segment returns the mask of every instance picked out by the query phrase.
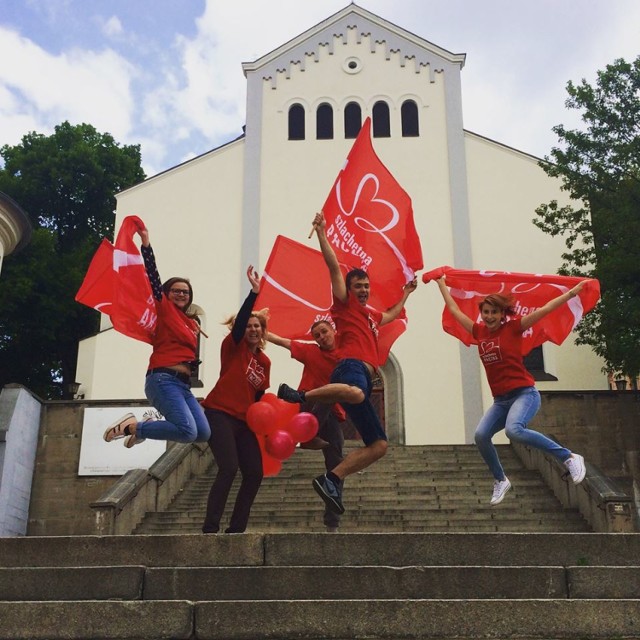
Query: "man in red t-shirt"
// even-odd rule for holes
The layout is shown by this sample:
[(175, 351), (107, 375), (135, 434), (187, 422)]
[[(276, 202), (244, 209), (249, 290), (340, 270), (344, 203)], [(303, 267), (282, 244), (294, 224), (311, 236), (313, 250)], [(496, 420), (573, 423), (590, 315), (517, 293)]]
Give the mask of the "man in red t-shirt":
[[(319, 320), (312, 325), (310, 331), (315, 343), (287, 339), (269, 332), (268, 341), (289, 350), (292, 358), (303, 364), (302, 376), (298, 387), (298, 391), (307, 391), (329, 383), (333, 371), (339, 360), (335, 328), (329, 320)], [(330, 471), (343, 460), (342, 450), (344, 442), (341, 424), (347, 418), (344, 409), (338, 404), (330, 404), (308, 402), (302, 405), (302, 410), (311, 412), (317, 417), (319, 426), (317, 435), (313, 440), (299, 445), (303, 449), (321, 449), (324, 457), (326, 470)], [(325, 506), (324, 523), (330, 533), (337, 531), (341, 516)]]
[(401, 312), (408, 297), (417, 287), (416, 279), (405, 285), (401, 299), (387, 311), (380, 312), (367, 307), (370, 285), (367, 273), (361, 269), (353, 269), (343, 278), (338, 260), (327, 238), (325, 217), (321, 212), (316, 215), (313, 223), (324, 259), (329, 271), (332, 285), (333, 303), (331, 314), (340, 337), (339, 350), (340, 360), (333, 372), (329, 384), (307, 391), (297, 391), (283, 383), (279, 387), (277, 396), (289, 402), (303, 403), (309, 401), (330, 404), (339, 402), (348, 414), (362, 438), (365, 446), (354, 450), (339, 464), (326, 474), (313, 479), (313, 487), (330, 509), (339, 514), (345, 513), (342, 501), (342, 490), (344, 478), (365, 468), (386, 454), (387, 438), (370, 398), (373, 377), (379, 365), (378, 342), (378, 327), (394, 320)]

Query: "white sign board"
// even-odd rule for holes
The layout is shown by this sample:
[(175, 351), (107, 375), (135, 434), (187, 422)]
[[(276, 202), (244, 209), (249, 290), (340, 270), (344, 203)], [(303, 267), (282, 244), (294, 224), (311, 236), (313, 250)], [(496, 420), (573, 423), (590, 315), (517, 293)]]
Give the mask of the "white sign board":
[(143, 442), (128, 449), (124, 445), (124, 440), (120, 439), (109, 443), (105, 442), (103, 438), (104, 430), (121, 417), (128, 413), (134, 414), (139, 422), (149, 417), (149, 412), (153, 412), (155, 420), (163, 418), (155, 409), (142, 407), (109, 407), (107, 408), (85, 408), (78, 471), (78, 476), (98, 476), (102, 475), (119, 476), (129, 470), (141, 468), (148, 469), (166, 450), (167, 441), (147, 439)]

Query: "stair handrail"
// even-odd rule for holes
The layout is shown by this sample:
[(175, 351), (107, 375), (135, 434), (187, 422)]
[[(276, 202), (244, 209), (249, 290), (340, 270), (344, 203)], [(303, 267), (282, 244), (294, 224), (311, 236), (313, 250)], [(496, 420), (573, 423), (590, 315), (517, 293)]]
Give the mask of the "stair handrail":
[(94, 512), (95, 534), (100, 535), (127, 535), (133, 532), (146, 513), (164, 510), (192, 476), (204, 472), (210, 464), (211, 457), (207, 443), (172, 443), (162, 456), (148, 469), (131, 469), (122, 476), (104, 493), (90, 505)]
[[(621, 533), (637, 531), (634, 499), (625, 493), (616, 481), (605, 474), (595, 465), (585, 460), (586, 472), (585, 478), (578, 486), (572, 483), (566, 467), (556, 459), (540, 450), (512, 441), (511, 446), (526, 468), (539, 471), (546, 483), (565, 508), (574, 508), (578, 510), (595, 532)], [(556, 438), (551, 438), (557, 442)]]

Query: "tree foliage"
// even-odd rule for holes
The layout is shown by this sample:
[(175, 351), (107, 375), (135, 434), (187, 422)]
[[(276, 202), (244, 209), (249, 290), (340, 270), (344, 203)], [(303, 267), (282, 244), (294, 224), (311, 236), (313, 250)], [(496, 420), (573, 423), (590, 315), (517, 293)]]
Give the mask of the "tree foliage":
[(0, 280), (0, 388), (8, 383), (20, 383), (46, 398), (62, 397), (66, 385), (74, 380), (79, 341), (98, 330), (98, 313), (75, 302), (74, 297), (83, 279), (90, 261), (102, 238), (113, 236), (115, 193), (143, 180), (139, 145), (120, 146), (109, 134), (100, 133), (89, 124), (74, 125), (64, 122), (49, 137), (33, 132), (25, 135), (19, 145), (0, 148), (4, 166), (0, 171), (0, 190), (15, 199), (29, 216), (34, 229), (31, 242), (20, 252), (5, 259)]
[(640, 56), (630, 63), (620, 59), (598, 72), (595, 87), (582, 80), (579, 85), (568, 82), (566, 108), (582, 111), (583, 128), (571, 131), (560, 124), (553, 129), (563, 146), (555, 147), (541, 164), (546, 174), (562, 179), (562, 187), (574, 201), (571, 206), (560, 206), (556, 200), (539, 206), (534, 224), (550, 235), (563, 237), (567, 250), (562, 255), (561, 273), (596, 278), (600, 281), (602, 297), (596, 309), (585, 317), (578, 329), (578, 342), (589, 345), (605, 362), (605, 368), (613, 372), (621, 372), (635, 379), (640, 371), (640, 224)]

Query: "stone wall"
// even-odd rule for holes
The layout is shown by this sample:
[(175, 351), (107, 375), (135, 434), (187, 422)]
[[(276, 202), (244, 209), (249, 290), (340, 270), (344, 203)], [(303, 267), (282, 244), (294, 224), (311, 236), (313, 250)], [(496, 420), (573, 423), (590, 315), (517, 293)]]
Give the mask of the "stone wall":
[(95, 531), (94, 514), (89, 505), (96, 500), (114, 484), (116, 478), (112, 476), (78, 476), (84, 408), (92, 406), (149, 406), (146, 401), (111, 402), (103, 401), (52, 401), (45, 403), (39, 436), (27, 535), (70, 535), (91, 534)]
[(607, 475), (628, 482), (631, 477), (639, 479), (638, 468), (638, 458), (640, 451), (640, 393), (632, 391), (618, 392), (614, 391), (590, 392), (543, 392), (541, 409), (529, 426), (554, 437), (564, 445), (582, 455)]
[[(111, 476), (81, 477), (77, 475), (84, 408), (88, 406), (135, 406), (137, 402), (73, 401), (73, 402), (45, 402), (39, 437), (29, 516), (28, 535), (57, 535), (90, 534), (95, 531), (94, 514), (89, 505), (97, 500), (113, 485), (115, 478)], [(629, 391), (625, 392), (544, 392), (541, 410), (530, 426), (553, 436), (568, 447), (582, 454), (606, 474), (619, 479), (624, 487), (629, 491), (632, 478), (639, 479), (637, 459), (640, 448), (640, 395)], [(146, 401), (140, 401), (139, 406), (147, 406)]]

